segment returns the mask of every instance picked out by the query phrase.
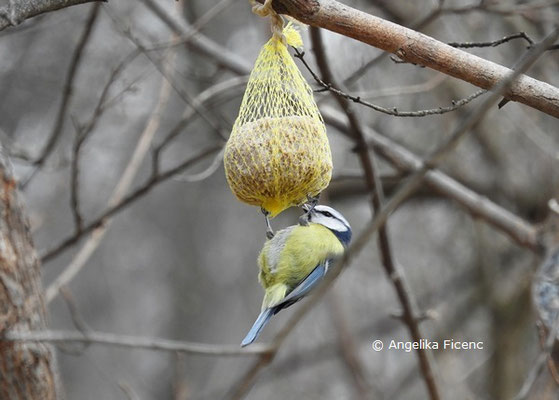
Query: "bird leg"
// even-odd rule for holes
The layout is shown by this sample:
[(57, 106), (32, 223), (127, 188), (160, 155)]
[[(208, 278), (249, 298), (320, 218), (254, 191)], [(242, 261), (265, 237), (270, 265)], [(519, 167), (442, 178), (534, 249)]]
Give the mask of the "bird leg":
[(266, 223), (266, 235), (267, 239), (272, 239), (274, 236), (275, 235), (271, 227), (269, 216), (270, 213), (268, 211), (261, 207), (261, 212), (264, 214)]
[(315, 196), (307, 195), (307, 201), (303, 206), (303, 208), (306, 212), (302, 215), (299, 218), (299, 224), (303, 226), (307, 226), (309, 222), (311, 212), (312, 212), (318, 203), (320, 194), (319, 194)]

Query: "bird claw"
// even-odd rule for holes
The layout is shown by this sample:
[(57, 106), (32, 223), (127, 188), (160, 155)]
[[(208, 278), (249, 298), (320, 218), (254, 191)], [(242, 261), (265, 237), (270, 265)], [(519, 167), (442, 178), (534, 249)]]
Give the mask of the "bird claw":
[(261, 208), (261, 212), (264, 214), (266, 222), (266, 236), (268, 240), (272, 239), (274, 236), (275, 235), (271, 227), (271, 225), (269, 219), (269, 212), (263, 208)]

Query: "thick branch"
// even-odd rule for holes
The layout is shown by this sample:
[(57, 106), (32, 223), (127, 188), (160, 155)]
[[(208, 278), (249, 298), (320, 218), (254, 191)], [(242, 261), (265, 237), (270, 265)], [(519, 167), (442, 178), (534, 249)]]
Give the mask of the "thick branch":
[[(16, 332), (25, 333), (31, 330), (45, 329), (45, 311), (42, 293), (39, 264), (17, 193), (16, 184), (0, 146), (0, 337)], [(0, 398), (12, 400), (27, 399), (43, 399), (48, 400), (56, 398), (56, 375), (53, 352), (50, 345), (38, 343), (0, 343)]]
[[(278, 12), (289, 15), (309, 25), (324, 28), (355, 39), (394, 54), (404, 61), (428, 67), (462, 80), (484, 89), (491, 89), (498, 82), (511, 73), (510, 69), (448, 45), (423, 34), (377, 17), (346, 6), (334, 0), (274, 0), (274, 7)], [(520, 102), (548, 114), (559, 118), (559, 88), (550, 85), (522, 74), (510, 86), (504, 94), (507, 99)]]
[(17, 1), (10, 1), (8, 5), (0, 8), (0, 31), (1, 31), (10, 26), (17, 26), (25, 20), (41, 14), (76, 5), (97, 1), (101, 1), (105, 2), (108, 0), (19, 0)]

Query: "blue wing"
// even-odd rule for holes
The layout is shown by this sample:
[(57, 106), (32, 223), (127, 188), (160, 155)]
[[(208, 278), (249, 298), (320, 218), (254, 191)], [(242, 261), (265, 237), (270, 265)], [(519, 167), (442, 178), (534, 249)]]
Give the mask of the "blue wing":
[(271, 317), (284, 308), (288, 307), (301, 299), (305, 296), (319, 284), (326, 273), (330, 264), (330, 260), (326, 260), (325, 263), (319, 265), (284, 298), (281, 302), (274, 306), (266, 309), (261, 312), (248, 333), (241, 343), (241, 346), (244, 347), (254, 342), (263, 328), (269, 321)]
[(305, 296), (319, 284), (325, 275), (327, 271), (329, 266), (330, 260), (326, 260), (324, 264), (320, 264), (298, 285), (279, 303), (273, 307), (277, 309), (274, 314), (282, 309), (287, 307), (293, 304), (301, 299)]

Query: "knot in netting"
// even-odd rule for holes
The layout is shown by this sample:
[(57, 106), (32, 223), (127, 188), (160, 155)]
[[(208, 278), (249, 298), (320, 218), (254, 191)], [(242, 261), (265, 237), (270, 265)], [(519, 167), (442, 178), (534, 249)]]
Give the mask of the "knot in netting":
[(272, 4), (272, 0), (265, 0), (263, 5), (259, 3), (255, 0), (250, 0), (252, 7), (252, 12), (261, 17), (271, 17), (271, 29), (274, 36), (280, 40), (285, 44), (286, 42), (285, 36), (283, 34), (283, 30), (284, 22), (282, 18), (273, 8)]

